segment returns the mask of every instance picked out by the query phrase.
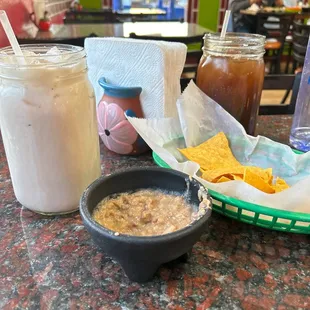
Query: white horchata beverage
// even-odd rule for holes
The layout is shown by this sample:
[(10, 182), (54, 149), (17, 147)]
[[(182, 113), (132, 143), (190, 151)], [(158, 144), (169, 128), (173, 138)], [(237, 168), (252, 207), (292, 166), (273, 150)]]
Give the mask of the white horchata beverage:
[(68, 45), (58, 45), (51, 49), (46, 45), (26, 45), (22, 47), (26, 61), (26, 65), (20, 65), (10, 48), (0, 49), (0, 126), (14, 190), (17, 200), (24, 206), (36, 212), (48, 214), (65, 213), (72, 212), (78, 208), (79, 200), (82, 193), (88, 185), (100, 176), (100, 159), (96, 115), (96, 108), (93, 89), (88, 79), (85, 55), (83, 48)]

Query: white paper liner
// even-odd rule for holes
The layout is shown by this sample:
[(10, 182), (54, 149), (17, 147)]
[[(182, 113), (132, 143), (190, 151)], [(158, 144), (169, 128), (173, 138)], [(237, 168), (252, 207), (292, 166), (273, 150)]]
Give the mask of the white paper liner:
[[(243, 127), (228, 113), (219, 105), (201, 91), (192, 81), (177, 101), (179, 119), (174, 118), (160, 119), (147, 119), (127, 118), (154, 152), (172, 168), (186, 173), (196, 178), (208, 188), (223, 194), (248, 202), (272, 208), (297, 212), (310, 213), (310, 152), (300, 155), (295, 154), (289, 146), (278, 143), (262, 136), (254, 137), (247, 135)], [(199, 164), (188, 161), (181, 155), (177, 149), (187, 146), (196, 146), (210, 138), (222, 130), (229, 140), (232, 151), (237, 159), (244, 165), (258, 166), (264, 168), (273, 168), (273, 176), (278, 176), (285, 179), (292, 187), (277, 194), (267, 194), (242, 181), (233, 181), (216, 184), (205, 181), (197, 176)]]

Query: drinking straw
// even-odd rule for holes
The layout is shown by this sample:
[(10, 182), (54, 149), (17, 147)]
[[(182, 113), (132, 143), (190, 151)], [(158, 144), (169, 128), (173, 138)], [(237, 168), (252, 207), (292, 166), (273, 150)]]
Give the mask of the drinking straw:
[(222, 29), (220, 37), (223, 38), (224, 38), (226, 34), (229, 21), (231, 13), (231, 10), (226, 10), (224, 20), (222, 27)]
[(0, 10), (0, 21), (8, 38), (9, 41), (15, 55), (20, 57), (17, 58), (17, 59), (20, 64), (24, 64), (26, 63), (24, 57), (22, 56), (24, 56), (16, 38), (11, 25), (8, 18), (6, 13), (4, 10)]

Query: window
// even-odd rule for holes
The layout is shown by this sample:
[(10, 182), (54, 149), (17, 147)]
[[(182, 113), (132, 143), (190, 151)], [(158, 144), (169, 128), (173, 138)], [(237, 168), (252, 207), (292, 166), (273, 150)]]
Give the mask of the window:
[[(157, 0), (132, 0), (132, 6), (140, 6), (138, 5), (145, 7), (158, 7), (159, 3), (159, 1)], [(163, 0), (162, 3), (163, 3), (163, 7), (170, 7), (170, 2), (173, 1), (174, 1), (175, 5), (176, 6), (180, 7), (184, 7), (187, 5), (188, 1), (188, 0)]]
[[(185, 7), (187, 5), (188, 1), (189, 0), (174, 0), (175, 6), (178, 7)], [(168, 7), (170, 6), (170, 2), (173, 0), (163, 0), (163, 5), (164, 7)]]

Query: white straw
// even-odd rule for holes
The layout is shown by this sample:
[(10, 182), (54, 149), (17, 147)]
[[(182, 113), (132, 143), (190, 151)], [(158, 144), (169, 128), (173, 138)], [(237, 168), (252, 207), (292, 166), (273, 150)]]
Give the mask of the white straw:
[(12, 28), (6, 13), (4, 10), (0, 10), (0, 21), (2, 25), (10, 43), (14, 53), (17, 56), (21, 56), (21, 58), (18, 57), (18, 62), (22, 64), (25, 64), (25, 59), (23, 58), (23, 54)]
[(223, 38), (224, 38), (226, 34), (229, 21), (231, 13), (231, 10), (226, 10), (224, 20), (222, 27), (222, 29), (220, 37)]

